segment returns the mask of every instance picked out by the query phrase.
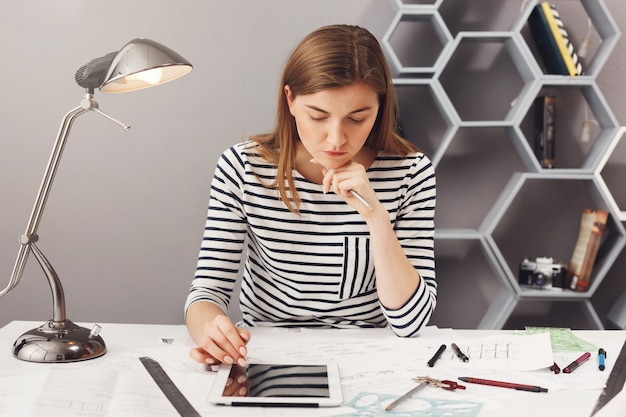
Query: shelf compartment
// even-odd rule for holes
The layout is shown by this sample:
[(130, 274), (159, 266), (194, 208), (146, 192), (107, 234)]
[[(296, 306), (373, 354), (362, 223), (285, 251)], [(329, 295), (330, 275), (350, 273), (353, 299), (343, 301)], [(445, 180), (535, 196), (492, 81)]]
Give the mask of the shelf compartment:
[[(534, 125), (535, 119), (533, 103), (529, 102), (523, 119), (520, 124), (520, 128), (526, 140), (524, 149), (529, 154), (524, 158), (530, 165), (526, 168), (533, 172), (563, 170), (574, 170), (574, 172), (591, 172), (596, 168), (609, 146), (615, 134), (619, 127), (618, 122), (613, 114), (602, 93), (594, 82), (588, 79), (575, 79), (566, 77), (554, 80), (542, 85), (536, 96), (554, 95), (556, 99), (555, 124), (556, 152), (555, 166), (551, 168), (543, 168), (534, 154)], [(589, 141), (584, 143), (581, 139), (584, 122), (588, 123), (589, 135)]]
[[(617, 43), (621, 34), (616, 23), (611, 16), (603, 0), (582, 0), (578, 1), (566, 0), (551, 0), (556, 7), (567, 31), (571, 42), (577, 53), (580, 49), (586, 36), (588, 35), (591, 23), (590, 41), (586, 57), (579, 57), (583, 70), (583, 75), (574, 78), (594, 78), (598, 75)], [(543, 72), (543, 64), (527, 25), (526, 24), (519, 30)], [(546, 74), (545, 77), (572, 78), (567, 75), (556, 75)]]
[[(494, 258), (482, 235), (475, 230), (467, 229), (439, 229), (435, 232), (436, 248), (436, 263), (438, 282), (438, 306), (453, 306), (458, 304), (459, 296), (464, 300), (471, 299), (472, 303), (464, 303), (461, 315), (457, 308), (436, 308), (430, 323), (442, 327), (492, 329), (501, 328), (515, 305), (515, 292), (508, 283), (499, 280), (503, 273), (498, 263), (494, 262)], [(464, 277), (450, 282), (449, 277)]]
[[(515, 145), (519, 140), (514, 129), (508, 125), (493, 126), (461, 124), (453, 136), (436, 168), (437, 180), (437, 202), (436, 223), (438, 228), (472, 228), (477, 229), (499, 196), (500, 192), (507, 184), (513, 174), (524, 169), (524, 164), (516, 150)], [(490, 184), (489, 188), (476, 185), (478, 184)], [(459, 210), (460, 203), (464, 208), (460, 214)]]
[(460, 32), (450, 48), (450, 55), (445, 65), (440, 68), (435, 75), (462, 121), (513, 121), (527, 98), (536, 91), (536, 68), (526, 57), (527, 53), (520, 48), (518, 37), (509, 32)]
[(567, 265), (571, 257), (579, 231), (581, 215), (584, 208), (595, 208), (608, 211), (610, 215), (605, 229), (604, 238), (593, 269), (589, 290), (581, 294), (568, 290), (558, 295), (541, 293), (536, 295), (543, 297), (576, 298), (588, 298), (592, 296), (626, 243), (626, 232), (615, 211), (611, 208), (607, 197), (601, 188), (596, 176), (589, 174), (557, 174), (545, 175), (533, 173), (517, 173), (513, 177), (480, 228), (507, 277), (520, 294), (530, 294), (525, 287), (520, 287), (518, 278), (519, 264), (522, 258), (550, 257)]
[(382, 43), (390, 61), (393, 72), (399, 77), (409, 75), (414, 76), (431, 77), (437, 66), (442, 60), (443, 52), (451, 43), (452, 38), (436, 9), (399, 9), (392, 23), (382, 39)]
[(482, 0), (466, 0), (462, 1), (454, 0), (444, 0), (439, 8), (439, 11), (446, 25), (454, 37), (460, 32), (467, 31), (513, 31), (515, 24), (515, 19), (519, 14), (527, 0), (488, 1)]
[[(440, 93), (441, 88), (437, 83), (430, 80), (418, 79), (394, 79), (394, 83), (401, 111), (400, 115), (401, 131), (402, 136), (416, 145), (431, 159), (432, 163), (436, 167), (448, 142), (456, 129), (455, 127), (458, 123), (450, 112), (450, 103), (446, 101), (446, 97)], [(409, 113), (408, 109), (420, 109)]]

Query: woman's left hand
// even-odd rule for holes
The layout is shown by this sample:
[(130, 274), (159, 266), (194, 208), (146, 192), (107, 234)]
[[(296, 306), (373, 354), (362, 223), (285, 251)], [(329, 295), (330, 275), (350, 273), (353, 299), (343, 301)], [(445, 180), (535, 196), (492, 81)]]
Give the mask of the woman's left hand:
[[(355, 162), (350, 161), (341, 167), (330, 169), (325, 167), (320, 164), (324, 176), (322, 184), (324, 193), (331, 191), (343, 197), (345, 201), (366, 217), (370, 216), (373, 204), (380, 204), (368, 179), (365, 168), (362, 165)], [(319, 164), (314, 158), (311, 162)], [(359, 198), (353, 194), (358, 193)]]

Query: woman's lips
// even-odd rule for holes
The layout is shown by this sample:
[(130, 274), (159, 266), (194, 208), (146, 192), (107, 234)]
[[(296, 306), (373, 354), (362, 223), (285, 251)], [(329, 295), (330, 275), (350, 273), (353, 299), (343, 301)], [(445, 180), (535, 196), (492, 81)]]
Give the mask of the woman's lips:
[(324, 155), (325, 154), (330, 157), (341, 157), (345, 155), (346, 153), (347, 152), (333, 151), (324, 151)]

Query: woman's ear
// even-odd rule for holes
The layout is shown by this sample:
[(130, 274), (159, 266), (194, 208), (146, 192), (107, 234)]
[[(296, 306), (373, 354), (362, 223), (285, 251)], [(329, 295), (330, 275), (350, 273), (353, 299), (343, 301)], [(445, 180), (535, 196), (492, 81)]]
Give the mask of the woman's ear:
[(293, 115), (292, 107), (293, 105), (293, 96), (289, 85), (285, 85), (284, 88), (284, 92), (289, 109), (291, 114)]

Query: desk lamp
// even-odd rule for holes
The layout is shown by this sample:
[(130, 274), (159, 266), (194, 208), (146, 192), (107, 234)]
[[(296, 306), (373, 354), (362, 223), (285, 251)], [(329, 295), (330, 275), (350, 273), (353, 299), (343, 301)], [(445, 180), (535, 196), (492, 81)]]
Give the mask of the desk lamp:
[(99, 334), (100, 326), (96, 325), (90, 330), (75, 324), (66, 318), (64, 294), (60, 279), (51, 264), (36, 244), (40, 240), (37, 231), (68, 135), (75, 119), (88, 111), (94, 111), (129, 131), (130, 126), (102, 112), (94, 98), (94, 90), (98, 89), (102, 92), (113, 93), (139, 90), (170, 81), (185, 75), (192, 69), (192, 65), (177, 53), (158, 43), (147, 39), (138, 38), (129, 42), (118, 52), (113, 52), (91, 61), (77, 70), (75, 77), (77, 84), (87, 90), (79, 106), (69, 111), (63, 119), (25, 232), (19, 239), (20, 247), (10, 281), (6, 288), (0, 292), (0, 298), (12, 290), (19, 282), (24, 270), (28, 257), (31, 252), (41, 266), (50, 286), (53, 300), (53, 318), (41, 326), (25, 333), (16, 340), (13, 347), (14, 356), (19, 359), (32, 362), (49, 363), (72, 362), (86, 360), (104, 355), (106, 351), (105, 343)]

